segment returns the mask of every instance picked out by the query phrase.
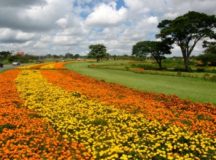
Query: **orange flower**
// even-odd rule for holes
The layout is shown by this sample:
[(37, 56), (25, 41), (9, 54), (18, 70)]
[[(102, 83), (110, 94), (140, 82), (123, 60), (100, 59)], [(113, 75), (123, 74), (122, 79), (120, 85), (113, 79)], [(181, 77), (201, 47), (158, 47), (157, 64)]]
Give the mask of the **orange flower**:
[(84, 151), (78, 155), (80, 159), (88, 159), (90, 158), (85, 158), (85, 154), (90, 155), (87, 151), (78, 145), (74, 146), (75, 141), (73, 143), (66, 140), (62, 141), (62, 136), (58, 132), (53, 129), (51, 125), (44, 120), (36, 113), (22, 106), (23, 101), (19, 97), (19, 95), (16, 90), (16, 86), (14, 80), (19, 73), (19, 70), (11, 70), (0, 74), (0, 124), (0, 159), (50, 159), (59, 159), (60, 156), (61, 159), (76, 158), (78, 151)]
[(160, 121), (164, 123), (172, 123), (182, 127), (182, 125), (193, 131), (205, 132), (212, 136), (215, 136), (216, 130), (216, 106), (209, 104), (195, 103), (185, 100), (180, 100), (177, 96), (173, 96), (161, 94), (157, 94), (137, 91), (120, 85), (97, 80), (86, 76), (81, 75), (75, 72), (67, 70), (62, 70), (64, 67), (64, 63), (56, 63), (55, 67), (60, 70), (50, 71), (51, 70), (41, 71), (43, 76), (47, 78), (49, 82), (50, 82), (69, 91), (73, 92), (78, 95), (80, 93), (87, 96), (90, 99), (96, 100), (108, 105), (113, 105), (117, 108), (123, 109), (133, 113), (143, 113), (147, 119), (151, 120), (155, 119)]

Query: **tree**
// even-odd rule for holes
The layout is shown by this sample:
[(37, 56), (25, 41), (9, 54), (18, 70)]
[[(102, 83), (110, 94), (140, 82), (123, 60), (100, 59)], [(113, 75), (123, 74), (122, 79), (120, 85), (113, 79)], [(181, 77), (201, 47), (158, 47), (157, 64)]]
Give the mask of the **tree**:
[(112, 56), (114, 60), (117, 60), (117, 55), (114, 55)]
[(197, 59), (202, 61), (204, 65), (207, 65), (209, 62), (212, 66), (216, 66), (216, 43), (214, 42), (210, 43), (206, 42), (208, 43), (204, 43), (204, 47), (208, 47), (207, 48), (204, 53), (206, 54), (203, 54), (197, 57)]
[(156, 36), (163, 40), (168, 39), (172, 41), (172, 43), (176, 43), (180, 48), (183, 56), (185, 69), (187, 72), (189, 69), (189, 62), (191, 54), (198, 42), (205, 38), (216, 38), (215, 33), (214, 31), (216, 27), (216, 19), (215, 15), (207, 15), (203, 13), (200, 13), (192, 11), (182, 16), (180, 16), (173, 20), (163, 20), (163, 21), (159, 23), (158, 28), (161, 29), (160, 33)]
[(66, 53), (65, 56), (65, 58), (70, 58), (70, 59), (74, 58), (74, 55), (70, 53)]
[(133, 46), (132, 51), (132, 55), (133, 55), (139, 58), (143, 59), (147, 58), (146, 57), (149, 53), (150, 52), (146, 52), (146, 41), (140, 41), (142, 42), (138, 42)]
[(90, 51), (88, 55), (88, 57), (92, 58), (96, 58), (97, 60), (98, 63), (102, 58), (106, 57), (107, 54), (106, 51), (107, 53), (106, 48), (103, 44), (97, 44), (95, 45), (90, 45), (89, 47)]
[(0, 60), (4, 60), (9, 58), (12, 54), (11, 52), (7, 51), (1, 51), (0, 54)]
[(111, 56), (109, 53), (106, 53), (105, 57), (107, 61), (108, 60), (109, 60)]
[[(162, 60), (165, 59), (165, 54), (171, 54), (171, 51), (170, 51), (172, 47), (170, 42), (168, 41), (141, 41), (143, 42), (138, 42), (133, 48), (136, 52), (132, 54), (138, 53), (138, 56), (142, 56), (139, 54), (144, 54), (142, 55), (146, 56), (150, 53), (151, 55), (155, 60), (158, 64), (160, 69), (162, 69)], [(137, 46), (138, 43), (138, 48)], [(138, 50), (140, 49), (141, 51)]]
[(79, 54), (75, 54), (74, 57), (76, 59), (80, 58), (80, 55)]

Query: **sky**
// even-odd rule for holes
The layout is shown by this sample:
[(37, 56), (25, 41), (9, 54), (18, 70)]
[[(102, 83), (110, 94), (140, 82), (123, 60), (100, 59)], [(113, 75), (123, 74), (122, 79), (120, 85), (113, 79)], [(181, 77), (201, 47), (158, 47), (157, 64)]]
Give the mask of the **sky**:
[[(52, 54), (78, 53), (84, 55), (89, 52), (88, 45), (102, 43), (107, 47), (108, 53), (120, 55), (127, 54), (131, 54), (132, 47), (137, 41), (151, 40), (155, 40), (155, 36), (159, 31), (157, 27), (158, 23), (164, 19), (173, 19), (190, 11), (197, 11), (209, 14), (216, 14), (216, 0), (132, 0), (0, 0), (0, 50), (21, 51), (37, 55)], [(195, 55), (202, 53), (203, 49), (201, 43), (199, 43), (192, 54)], [(181, 54), (178, 46), (175, 46), (173, 50), (173, 56), (180, 56)]]

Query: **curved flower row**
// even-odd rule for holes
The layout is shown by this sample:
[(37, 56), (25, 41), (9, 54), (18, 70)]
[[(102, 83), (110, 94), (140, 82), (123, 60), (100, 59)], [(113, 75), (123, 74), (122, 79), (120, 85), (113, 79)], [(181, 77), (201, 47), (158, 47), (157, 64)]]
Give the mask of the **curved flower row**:
[[(0, 159), (38, 159), (36, 160), (45, 159), (51, 159), (49, 160), (58, 159), (63, 159), (61, 160), (70, 159), (85, 159), (84, 155), (82, 156), (81, 152), (86, 152), (84, 146), (76, 143), (72, 143), (62, 137), (62, 135), (54, 130), (46, 121), (42, 119), (40, 115), (26, 108), (22, 105), (23, 101), (20, 99), (16, 89), (15, 81), (14, 81), (19, 72), (18, 70), (11, 70), (0, 74)], [(87, 154), (86, 158), (91, 157)]]
[(44, 64), (44, 65), (39, 68), (41, 69), (55, 69), (55, 64), (53, 63), (46, 63), (48, 64)]
[(155, 121), (149, 121), (144, 118), (142, 114), (133, 114), (114, 108), (115, 107), (100, 104), (88, 99), (84, 96), (76, 92), (71, 93), (49, 83), (43, 78), (39, 71), (23, 71), (16, 80), (18, 89), (23, 98), (26, 106), (38, 112), (50, 122), (52, 123), (55, 128), (64, 134), (64, 137), (76, 142), (80, 142), (93, 154), (93, 158), (98, 159), (200, 159), (211, 159), (216, 158), (215, 152), (216, 140), (209, 138), (205, 135), (186, 131), (182, 128), (177, 127), (173, 125), (163, 125), (159, 122)]
[[(116, 84), (108, 83), (101, 81), (85, 76), (79, 74), (72, 71), (62, 70), (56, 71), (42, 71), (43, 76), (50, 82), (71, 92), (78, 92), (82, 94), (87, 96), (88, 98), (93, 99), (107, 105), (113, 105), (117, 108), (123, 109), (131, 112), (132, 113), (143, 113), (146, 119), (153, 120), (158, 120), (164, 123), (171, 123), (177, 125), (181, 127), (185, 126), (190, 130), (200, 132), (205, 132), (214, 138), (216, 135), (216, 107), (210, 104), (193, 103), (191, 102), (182, 100), (175, 96), (168, 96), (163, 94), (159, 94), (147, 93), (136, 91)], [(58, 63), (54, 66), (57, 68), (63, 68), (64, 63)]]

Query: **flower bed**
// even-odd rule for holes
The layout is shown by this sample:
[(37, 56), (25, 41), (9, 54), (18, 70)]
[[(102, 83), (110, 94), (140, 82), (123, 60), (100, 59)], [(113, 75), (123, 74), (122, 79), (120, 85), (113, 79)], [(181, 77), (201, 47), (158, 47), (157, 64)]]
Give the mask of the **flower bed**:
[(23, 102), (20, 98), (18, 93), (16, 89), (15, 79), (20, 72), (17, 70), (11, 70), (0, 74), (0, 138), (0, 159), (53, 159), (62, 159), (62, 160), (70, 158), (84, 159), (84, 158), (88, 159), (90, 156), (87, 154), (82, 156), (81, 152), (85, 152), (84, 146), (77, 143), (73, 143), (65, 139), (60, 133), (55, 131), (45, 119), (38, 113), (34, 111), (30, 110), (23, 106)]
[(18, 89), (25, 102), (25, 106), (26, 106), (34, 110), (47, 119), (58, 131), (63, 133), (65, 138), (72, 141), (82, 143), (94, 157), (91, 158), (100, 159), (181, 159), (211, 159), (215, 158), (215, 149), (216, 143), (215, 139), (207, 137), (209, 135), (194, 132), (190, 132), (182, 128), (172, 124), (166, 124), (156, 120), (147, 121), (143, 113), (131, 113), (106, 104), (102, 104), (90, 99), (83, 95), (77, 92), (69, 92), (47, 82), (40, 73), (40, 71), (23, 71), (16, 80)]

